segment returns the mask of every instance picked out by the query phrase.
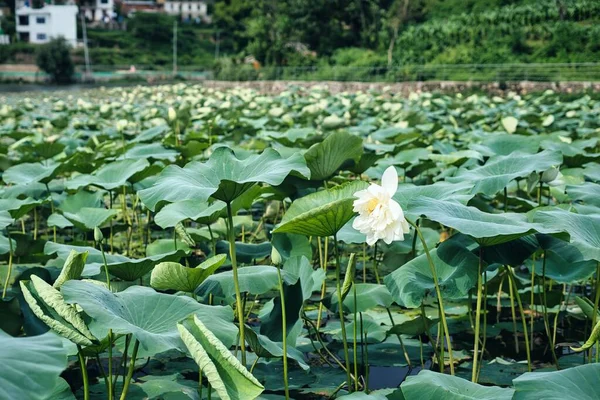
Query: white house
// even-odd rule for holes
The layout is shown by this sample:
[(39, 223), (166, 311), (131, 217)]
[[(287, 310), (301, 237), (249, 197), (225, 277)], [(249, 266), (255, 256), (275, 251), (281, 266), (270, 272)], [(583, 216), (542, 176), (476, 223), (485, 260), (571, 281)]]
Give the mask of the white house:
[(80, 8), (83, 12), (87, 20), (94, 21), (102, 21), (108, 18), (108, 20), (112, 19), (113, 12), (114, 8), (114, 0), (85, 0), (80, 2)]
[(16, 30), (19, 40), (34, 43), (45, 43), (54, 38), (63, 37), (74, 47), (77, 43), (77, 37), (76, 18), (78, 11), (77, 6), (71, 5), (46, 5), (45, 7), (37, 9), (27, 7), (23, 7), (16, 10)]
[(208, 22), (210, 19), (208, 15), (207, 5), (206, 1), (200, 0), (166, 0), (164, 3), (164, 11), (170, 15), (179, 15), (184, 20), (200, 20)]

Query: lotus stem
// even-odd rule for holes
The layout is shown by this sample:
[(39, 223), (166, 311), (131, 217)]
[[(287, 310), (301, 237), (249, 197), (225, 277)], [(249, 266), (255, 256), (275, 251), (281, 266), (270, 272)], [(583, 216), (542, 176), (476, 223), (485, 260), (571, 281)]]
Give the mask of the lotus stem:
[(280, 298), (282, 313), (282, 334), (283, 356), (283, 360), (284, 386), (285, 396), (286, 400), (289, 400), (288, 370), (287, 347), (287, 327), (286, 314), (285, 297), (282, 278), (281, 273), (281, 269), (278, 263), (277, 268), (279, 286)]
[(210, 237), (211, 243), (212, 256), (216, 255), (216, 244), (214, 238), (214, 237), (210, 223), (207, 225)]
[(430, 331), (429, 323), (427, 322), (427, 318), (425, 310), (425, 306), (423, 302), (421, 302), (421, 306), (420, 307), (424, 325), (425, 327), (425, 333), (429, 340), (432, 346), (435, 355), (438, 360), (440, 359), (437, 346), (434, 345), (434, 342), (432, 337)]
[[(342, 362), (328, 349), (318, 334), (318, 329), (317, 331), (316, 327), (312, 321), (308, 318), (304, 312), (303, 313), (302, 318), (315, 330), (317, 339), (319, 343), (322, 347), (327, 353), (336, 363), (340, 368), (346, 372), (346, 368)], [(318, 352), (321, 356), (324, 361), (331, 365), (331, 363)]]
[[(318, 308), (317, 322), (316, 327), (317, 325), (317, 335), (319, 335), (318, 329), (320, 329), (321, 322), (323, 309), (323, 301), (325, 297), (326, 293), (326, 282), (327, 280), (325, 275), (325, 279), (323, 281), (321, 289), (321, 296)], [(323, 253), (320, 239), (321, 238), (317, 237), (319, 256), (320, 265), (326, 275), (327, 268), (327, 257), (326, 253), (327, 252)], [(325, 238), (325, 248), (327, 251), (327, 238)]]
[[(365, 357), (364, 355), (365, 369), (364, 371), (365, 375), (364, 391), (367, 395), (369, 392), (369, 371), (370, 369), (368, 361), (368, 345), (369, 344), (365, 345)], [(363, 340), (366, 344), (368, 333), (368, 331), (365, 331), (364, 334)]]
[(38, 222), (39, 224), (38, 218), (37, 207), (35, 207), (33, 208), (34, 218), (34, 224), (33, 239), (36, 240), (37, 240), (38, 230)]
[(530, 308), (530, 340), (531, 350), (533, 351), (534, 342), (533, 338), (534, 332), (534, 317), (535, 313), (534, 306), (534, 299), (535, 277), (535, 255), (534, 253), (531, 271), (531, 285)]
[[(483, 336), (481, 348), (480, 366), (477, 372), (477, 380), (479, 379), (479, 375), (481, 370), (481, 366), (483, 363), (484, 354), (486, 349), (487, 335), (487, 312), (483, 316)], [(484, 291), (483, 296), (486, 306), (486, 311), (487, 309), (487, 300), (488, 290), (487, 283), (488, 285), (487, 278), (487, 273), (484, 274), (483, 291)]]
[[(357, 301), (356, 286), (353, 281), (352, 285), (353, 287), (354, 310), (353, 315), (353, 360), (354, 374), (355, 378), (354, 381), (355, 391), (359, 391), (358, 382), (358, 366), (357, 343), (357, 316), (356, 318), (357, 310)], [(362, 337), (361, 340), (362, 342)]]
[(518, 334), (516, 320), (516, 311), (514, 299), (514, 292), (512, 284), (509, 278), (509, 291), (511, 311), (513, 327), (513, 332), (515, 344), (515, 350), (516, 354), (519, 354), (519, 349), (520, 351), (519, 345)]
[[(112, 254), (114, 252), (114, 248), (113, 246), (114, 242), (113, 235), (113, 220), (114, 219), (110, 218), (110, 236), (109, 238), (110, 250)], [(113, 196), (112, 191), (109, 191), (109, 207), (112, 211), (113, 205)]]
[(477, 287), (477, 298), (476, 309), (475, 326), (474, 351), (473, 355), (472, 378), (472, 382), (477, 383), (477, 377), (479, 354), (480, 328), (481, 313), (482, 299), (482, 249), (483, 248), (479, 247), (479, 262), (478, 266)]
[[(407, 222), (415, 229), (424, 248), (425, 253), (429, 263), (438, 301), (440, 312), (440, 316), (449, 351), (449, 358), (451, 375), (454, 375), (454, 362), (451, 342), (443, 303), (443, 299), (439, 285), (437, 274), (433, 260), (431, 256), (426, 242), (419, 227), (414, 223), (407, 219)], [(444, 363), (443, 358), (440, 362)]]
[(373, 259), (374, 259), (373, 264), (374, 272), (377, 284), (380, 284), (380, 279), (378, 271), (378, 260), (377, 256), (378, 250), (378, 242), (375, 242), (374, 248)]
[[(48, 183), (45, 183), (46, 190), (47, 190), (50, 201), (51, 211), (53, 215), (55, 211), (52, 196), (49, 187)], [(57, 231), (56, 226), (53, 226), (53, 240), (56, 244), (57, 238)]]
[(88, 376), (85, 359), (82, 353), (82, 349), (79, 345), (77, 346), (78, 350), (78, 358), (80, 363), (81, 371), (82, 378), (83, 382), (84, 400), (89, 400), (89, 381)]
[(546, 272), (546, 263), (547, 255), (545, 250), (543, 256), (544, 258), (542, 264), (542, 290), (543, 304), (544, 324), (546, 332), (551, 348), (551, 353), (556, 366), (557, 370), (560, 368), (558, 359), (556, 355), (555, 350), (554, 341), (550, 329), (549, 325), (549, 321), (547, 309), (547, 297), (545, 288)]
[(236, 251), (235, 236), (231, 204), (229, 201), (227, 204), (228, 232), (228, 238), (230, 246), (230, 257), (232, 264), (232, 268), (236, 300), (236, 309), (238, 318), (240, 339), (241, 361), (244, 366), (246, 366), (245, 332), (244, 331), (244, 315), (243, 304), (239, 284)]
[(126, 399), (130, 383), (132, 379), (135, 367), (135, 363), (139, 347), (139, 340), (136, 339), (133, 350), (127, 375), (120, 398), (120, 400), (124, 400)]
[[(521, 317), (524, 334), (525, 341), (526, 353), (528, 364), (528, 372), (532, 372), (532, 367), (531, 354), (529, 346), (529, 339), (527, 329), (527, 324), (522, 304), (522, 302), (517, 289), (516, 280), (510, 266), (506, 266), (506, 268), (509, 278), (514, 290), (513, 290), (516, 297), (519, 310)], [(554, 353), (554, 349), (552, 349), (553, 355)]]
[[(126, 336), (125, 347), (123, 354), (122, 367), (122, 373), (123, 385), (125, 385), (125, 379), (126, 375), (127, 363), (128, 351), (132, 336), (131, 334), (130, 334)], [(112, 386), (116, 386), (116, 380), (115, 378), (115, 384)]]
[(9, 259), (8, 263), (7, 272), (4, 283), (3, 288), (2, 298), (3, 300), (6, 296), (8, 287), (12, 273), (13, 261), (13, 257), (14, 251), (9, 229), (7, 227), (7, 236), (9, 244)]
[[(409, 368), (412, 368), (412, 364), (411, 362), (405, 346), (402, 339), (401, 334), (396, 334), (397, 337), (403, 352), (406, 361)], [(396, 325), (395, 324), (391, 311), (389, 307), (385, 307), (389, 318), (392, 325), (392, 327)]]
[(341, 328), (342, 339), (344, 351), (344, 355), (346, 367), (347, 379), (347, 384), (350, 392), (352, 383), (350, 371), (350, 365), (349, 354), (345, 323), (344, 319), (343, 302), (342, 294), (341, 289), (341, 268), (339, 250), (339, 246), (336, 235), (334, 235), (334, 246), (336, 262), (336, 288), (338, 300), (338, 308), (340, 320)]
[[(597, 265), (596, 275), (594, 305), (592, 319), (592, 327), (596, 325), (598, 311), (600, 300), (600, 262), (598, 262)], [(593, 349), (590, 347), (589, 354), (589, 358), (592, 358)], [(598, 357), (598, 353), (596, 351), (596, 357)]]
[(112, 357), (112, 350), (113, 342), (112, 329), (110, 329), (108, 335), (108, 375), (107, 380), (108, 378), (108, 399), (111, 400), (114, 398), (114, 389), (112, 376), (113, 372)]

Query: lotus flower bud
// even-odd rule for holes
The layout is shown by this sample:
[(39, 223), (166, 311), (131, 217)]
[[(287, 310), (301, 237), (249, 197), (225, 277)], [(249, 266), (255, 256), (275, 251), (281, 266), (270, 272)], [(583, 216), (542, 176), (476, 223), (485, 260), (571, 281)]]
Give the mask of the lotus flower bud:
[(177, 114), (174, 108), (173, 107), (169, 107), (168, 112), (168, 117), (169, 121), (172, 121), (176, 120), (177, 116)]
[(101, 243), (103, 241), (104, 237), (101, 231), (98, 227), (95, 227), (94, 230), (94, 239), (97, 243)]

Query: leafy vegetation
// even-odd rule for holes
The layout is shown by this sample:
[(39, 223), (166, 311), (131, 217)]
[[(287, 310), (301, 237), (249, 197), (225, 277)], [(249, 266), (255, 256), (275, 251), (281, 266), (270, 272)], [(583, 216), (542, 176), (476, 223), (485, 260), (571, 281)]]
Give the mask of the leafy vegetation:
[(74, 66), (70, 52), (70, 47), (66, 40), (62, 38), (54, 39), (38, 48), (36, 54), (36, 63), (40, 69), (50, 75), (53, 81), (59, 83), (67, 83), (71, 81), (74, 71)]
[(468, 399), (598, 398), (600, 316), (600, 187), (599, 100), (584, 94), (563, 97), (552, 92), (501, 96), (421, 93), (404, 97), (388, 92), (331, 94), (322, 88), (286, 90), (273, 96), (246, 89), (217, 90), (183, 84), (166, 86), (104, 89), (68, 95), (4, 96), (0, 108), (0, 262), (1, 300), (0, 305), (0, 398), (64, 399), (213, 398)]

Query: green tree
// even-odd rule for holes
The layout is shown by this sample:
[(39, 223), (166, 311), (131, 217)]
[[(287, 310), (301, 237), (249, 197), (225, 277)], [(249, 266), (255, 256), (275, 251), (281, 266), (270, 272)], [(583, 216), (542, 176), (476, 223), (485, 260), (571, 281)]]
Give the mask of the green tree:
[(53, 81), (59, 83), (67, 83), (71, 81), (74, 71), (74, 66), (70, 53), (71, 47), (63, 37), (60, 37), (52, 40), (46, 44), (40, 46), (36, 55), (36, 63), (40, 69), (51, 75)]

